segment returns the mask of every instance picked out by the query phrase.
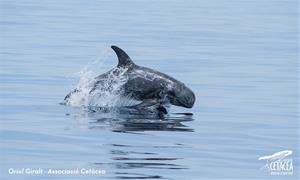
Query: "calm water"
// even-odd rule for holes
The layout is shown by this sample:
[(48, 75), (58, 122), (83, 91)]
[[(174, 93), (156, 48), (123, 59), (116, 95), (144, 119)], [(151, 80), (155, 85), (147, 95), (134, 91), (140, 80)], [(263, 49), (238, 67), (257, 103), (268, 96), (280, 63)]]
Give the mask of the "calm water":
[[(245, 1), (232, 0), (228, 1), (168, 1), (75, 1), (23, 1), (1, 0), (0, 9), (1, 40), (0, 45), (1, 64), (0, 75), (0, 119), (0, 179), (40, 179), (44, 178), (71, 179), (132, 179), (136, 178), (169, 179), (247, 179), (297, 179), (299, 167), (298, 54), (298, 1), (261, 0)], [(79, 108), (72, 108), (59, 105), (63, 98), (76, 84), (79, 78), (76, 73), (89, 63), (100, 62), (99, 74), (108, 70), (116, 65), (117, 59), (110, 47), (113, 43), (126, 50), (137, 64), (153, 68), (171, 75), (184, 82), (195, 91), (197, 99), (194, 109), (171, 108), (172, 113), (190, 112), (195, 115), (191, 116), (172, 114), (165, 120), (133, 116), (96, 113), (89, 113)], [(260, 169), (267, 162), (257, 160), (261, 156), (270, 155), (281, 150), (292, 150), (294, 174), (287, 176), (270, 176), (268, 172)], [(58, 169), (91, 168), (105, 170), (107, 174), (92, 176), (70, 176), (56, 175), (52, 176), (8, 175), (8, 168), (31, 168)]]

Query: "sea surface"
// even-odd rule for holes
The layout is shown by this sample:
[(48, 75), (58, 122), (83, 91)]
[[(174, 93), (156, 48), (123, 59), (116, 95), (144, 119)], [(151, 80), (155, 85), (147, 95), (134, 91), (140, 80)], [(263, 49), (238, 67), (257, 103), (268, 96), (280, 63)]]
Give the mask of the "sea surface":
[[(230, 0), (226, 1), (216, 0), (199, 1), (193, 0), (166, 0), (160, 1), (132, 0), (120, 1), (103, 0), (99, 1), (45, 0), (0, 0), (0, 179), (163, 179), (174, 180), (223, 179), (299, 179), (299, 8), (297, 0)], [(83, 108), (60, 105), (65, 95), (71, 91), (82, 77), (82, 72), (87, 66), (96, 76), (116, 66), (117, 58), (110, 46), (115, 44), (125, 50), (136, 64), (152, 68), (170, 75), (183, 82), (196, 93), (196, 103), (192, 109), (171, 107), (169, 115), (163, 119), (150, 117), (87, 111)], [(293, 175), (270, 175), (269, 170), (262, 168), (271, 161), (257, 159), (260, 157), (270, 155), (283, 150), (292, 150), (292, 154), (285, 158), (293, 162)], [(47, 174), (47, 170), (72, 170), (81, 169), (99, 170), (102, 174), (71, 175), (61, 174)], [(31, 170), (40, 168), (44, 174), (30, 174)], [(23, 167), (26, 172), (14, 174), (16, 170), (22, 171)]]

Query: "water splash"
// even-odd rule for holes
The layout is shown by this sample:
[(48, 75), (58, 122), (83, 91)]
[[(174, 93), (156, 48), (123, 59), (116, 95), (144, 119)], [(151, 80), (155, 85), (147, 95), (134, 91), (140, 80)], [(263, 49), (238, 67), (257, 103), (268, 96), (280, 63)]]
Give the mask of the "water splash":
[(81, 69), (77, 74), (79, 76), (79, 80), (73, 93), (70, 93), (68, 98), (65, 99), (65, 104), (70, 106), (79, 107), (113, 107), (128, 106), (133, 105), (139, 103), (128, 96), (123, 96), (123, 85), (127, 82), (128, 78), (125, 73), (129, 69), (116, 67), (105, 73), (99, 76), (99, 69), (103, 71), (104, 62), (100, 59), (88, 64)]
[(116, 67), (109, 71), (110, 72), (105, 73), (104, 77), (102, 77), (103, 75), (99, 76), (95, 78), (96, 82), (92, 82), (93, 86), (93, 87), (89, 94), (88, 104), (89, 106), (108, 107), (114, 107), (127, 106), (132, 105), (133, 99), (128, 96), (124, 96), (124, 90), (123, 86), (128, 80), (128, 78), (126, 74), (125, 74), (128, 69), (126, 68), (120, 68)]

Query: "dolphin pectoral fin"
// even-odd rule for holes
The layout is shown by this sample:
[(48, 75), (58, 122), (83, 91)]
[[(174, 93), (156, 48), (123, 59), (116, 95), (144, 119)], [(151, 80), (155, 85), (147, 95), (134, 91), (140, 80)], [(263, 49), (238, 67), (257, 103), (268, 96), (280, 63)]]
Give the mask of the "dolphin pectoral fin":
[(167, 114), (168, 114), (168, 112), (166, 108), (164, 106), (160, 105), (156, 108), (160, 113)]
[(160, 113), (164, 114), (168, 114), (168, 112), (166, 108), (161, 104), (160, 103), (158, 99), (147, 99), (145, 100), (139, 104), (132, 106), (128, 107), (131, 108), (133, 108), (141, 111), (146, 110), (144, 109), (151, 106), (155, 106), (156, 104), (156, 108), (155, 109)]

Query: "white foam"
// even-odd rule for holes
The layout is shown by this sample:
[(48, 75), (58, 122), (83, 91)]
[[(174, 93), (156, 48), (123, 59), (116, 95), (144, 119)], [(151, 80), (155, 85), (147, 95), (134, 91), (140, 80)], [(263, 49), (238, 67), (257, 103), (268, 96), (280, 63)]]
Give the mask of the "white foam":
[[(102, 107), (107, 107), (128, 106), (133, 105), (139, 103), (129, 97), (127, 97), (122, 95), (122, 86), (128, 81), (127, 77), (124, 73), (128, 70), (124, 68), (118, 68), (116, 67), (109, 71), (108, 78), (106, 78), (102, 81), (101, 85), (91, 92), (94, 87), (97, 80), (96, 78), (99, 74), (99, 69), (103, 69), (103, 61), (97, 60), (82, 68), (77, 74), (80, 77), (75, 89), (79, 91), (71, 95), (66, 102), (66, 104), (71, 106), (78, 107), (82, 106), (87, 107), (93, 106)], [(97, 69), (94, 68), (97, 67)]]

